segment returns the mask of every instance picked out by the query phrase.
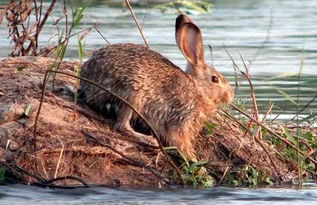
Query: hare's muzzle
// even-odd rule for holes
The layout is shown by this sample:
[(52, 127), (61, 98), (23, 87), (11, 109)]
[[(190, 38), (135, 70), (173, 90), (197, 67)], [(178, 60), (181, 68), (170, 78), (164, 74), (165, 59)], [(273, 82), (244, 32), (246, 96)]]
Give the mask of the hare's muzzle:
[(230, 87), (226, 89), (223, 94), (221, 100), (222, 103), (226, 104), (230, 104), (233, 100), (234, 96), (234, 92), (232, 88)]

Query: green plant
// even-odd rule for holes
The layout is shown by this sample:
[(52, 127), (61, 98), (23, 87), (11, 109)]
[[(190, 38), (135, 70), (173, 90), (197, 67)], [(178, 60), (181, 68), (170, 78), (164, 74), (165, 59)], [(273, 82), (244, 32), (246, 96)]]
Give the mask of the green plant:
[(3, 183), (5, 180), (5, 176), (6, 170), (4, 168), (0, 168), (0, 183)]
[(235, 186), (245, 186), (258, 187), (264, 185), (273, 185), (273, 180), (271, 176), (264, 173), (259, 172), (257, 169), (252, 166), (248, 165), (246, 165), (242, 167), (236, 170), (237, 171), (228, 172), (226, 178), (226, 183), (231, 184)]
[(187, 185), (190, 185), (196, 187), (205, 187), (203, 188), (212, 187), (215, 183), (215, 179), (207, 173), (207, 171), (204, 167), (207, 163), (202, 161), (198, 161), (198, 162), (191, 163), (187, 162), (184, 162), (181, 168), (183, 178)]
[[(57, 21), (57, 24), (56, 22), (58, 33), (58, 43), (55, 52), (55, 61), (53, 65), (49, 68), (57, 71), (65, 55), (68, 46), (69, 40), (74, 36), (84, 31), (75, 32), (74, 31), (80, 24), (82, 20), (84, 17), (84, 12), (88, 4), (87, 2), (83, 7), (77, 7), (75, 8), (71, 6), (72, 20), (69, 26), (68, 21), (67, 6), (65, 0), (64, 3), (64, 9), (65, 23), (65, 27), (61, 32)], [(82, 44), (80, 38), (79, 41), (78, 46), (79, 52), (79, 56), (82, 60), (83, 54), (83, 49)], [(89, 29), (91, 28), (83, 30), (87, 30), (91, 30)], [(55, 79), (55, 73), (54, 75), (54, 81)]]
[(152, 8), (157, 9), (158, 9), (163, 13), (171, 13), (169, 12), (175, 13), (175, 11), (178, 13), (188, 13), (186, 14), (195, 13), (208, 13), (213, 5), (213, 4), (207, 1), (201, 1), (181, 0), (176, 0), (178, 1), (167, 2), (169, 3), (164, 3), (157, 5)]
[[(77, 76), (79, 77), (81, 72), (81, 68), (83, 60), (84, 54), (85, 53), (84, 50), (84, 44), (82, 42), (83, 37), (79, 37), (78, 35), (78, 51), (79, 63), (77, 67), (76, 77)], [(79, 87), (80, 83), (80, 79), (78, 78), (77, 77), (75, 85), (76, 89), (73, 90), (75, 90), (74, 92), (74, 96), (75, 104), (77, 104), (78, 97), (78, 93), (77, 91)]]
[(203, 133), (207, 135), (213, 134), (214, 133), (214, 129), (216, 125), (215, 123), (210, 122), (206, 123), (206, 124), (203, 129)]

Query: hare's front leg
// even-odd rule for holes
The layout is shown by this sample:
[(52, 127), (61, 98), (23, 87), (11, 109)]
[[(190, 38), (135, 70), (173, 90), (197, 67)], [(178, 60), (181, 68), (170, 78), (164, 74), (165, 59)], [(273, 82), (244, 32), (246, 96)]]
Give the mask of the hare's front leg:
[(116, 129), (120, 131), (136, 137), (142, 142), (145, 143), (151, 143), (148, 139), (150, 136), (137, 132), (133, 129), (131, 125), (131, 121), (133, 113), (133, 110), (127, 106), (125, 105), (123, 105), (118, 116), (117, 122), (115, 125), (115, 129)]
[(170, 146), (176, 146), (182, 154), (184, 154), (187, 159), (193, 162), (197, 162), (197, 158), (196, 158), (194, 149), (192, 143), (193, 140), (192, 137), (190, 127), (185, 125), (181, 127), (170, 127), (170, 128), (167, 133), (166, 138), (166, 140)]

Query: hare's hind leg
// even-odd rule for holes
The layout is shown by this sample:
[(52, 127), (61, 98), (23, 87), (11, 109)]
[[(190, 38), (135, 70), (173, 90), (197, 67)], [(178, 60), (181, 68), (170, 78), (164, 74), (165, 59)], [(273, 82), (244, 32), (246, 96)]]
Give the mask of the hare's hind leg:
[(134, 136), (138, 138), (141, 142), (146, 143), (151, 143), (149, 142), (151, 141), (147, 140), (150, 136), (137, 132), (131, 127), (131, 121), (133, 113), (133, 110), (127, 106), (125, 105), (123, 105), (118, 116), (117, 122), (115, 125), (115, 129), (119, 130), (120, 131)]

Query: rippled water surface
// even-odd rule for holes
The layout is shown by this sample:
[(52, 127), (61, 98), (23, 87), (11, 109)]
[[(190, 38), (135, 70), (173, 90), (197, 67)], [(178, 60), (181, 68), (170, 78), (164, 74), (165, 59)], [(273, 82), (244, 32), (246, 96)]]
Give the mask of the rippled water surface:
[(316, 184), (308, 184), (303, 189), (277, 188), (264, 188), (258, 189), (217, 187), (209, 189), (181, 189), (177, 188), (171, 189), (147, 190), (135, 189), (113, 189), (101, 187), (85, 189), (72, 189), (68, 190), (60, 189), (46, 189), (35, 187), (22, 185), (0, 186), (0, 204), (8, 204), (14, 202), (14, 204), (95, 204), (233, 204), (237, 205), (254, 204), (280, 204), (295, 205), (317, 204), (317, 188)]

